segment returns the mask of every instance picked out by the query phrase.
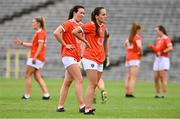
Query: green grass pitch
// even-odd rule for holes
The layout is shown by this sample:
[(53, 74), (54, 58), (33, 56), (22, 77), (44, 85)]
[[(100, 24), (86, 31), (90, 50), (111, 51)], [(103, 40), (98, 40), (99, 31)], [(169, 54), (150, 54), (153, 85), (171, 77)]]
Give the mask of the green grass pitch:
[[(100, 92), (97, 90), (97, 102), (94, 106), (96, 109), (95, 115), (83, 115), (78, 112), (78, 106), (77, 101), (75, 95), (74, 86), (74, 82), (69, 91), (69, 93), (65, 105), (66, 112), (62, 113), (55, 111), (57, 106), (59, 95), (59, 90), (63, 80), (46, 80), (47, 85), (48, 85), (51, 96), (51, 100), (47, 101), (41, 99), (42, 97), (42, 93), (37, 83), (33, 81), (31, 96), (30, 100), (26, 101), (20, 99), (23, 94), (24, 90), (24, 80), (6, 79), (0, 79), (0, 118), (180, 118), (180, 82), (170, 82), (169, 80), (168, 87), (168, 93), (167, 98), (163, 99), (154, 99), (154, 88), (153, 81), (137, 81), (136, 85), (135, 94), (136, 98), (132, 99), (128, 99), (124, 97), (124, 81), (117, 81), (113, 80), (109, 81), (105, 81), (106, 87), (108, 94), (108, 102), (105, 104), (101, 104), (100, 96)], [(84, 80), (83, 88), (85, 94), (87, 84), (87, 80)]]

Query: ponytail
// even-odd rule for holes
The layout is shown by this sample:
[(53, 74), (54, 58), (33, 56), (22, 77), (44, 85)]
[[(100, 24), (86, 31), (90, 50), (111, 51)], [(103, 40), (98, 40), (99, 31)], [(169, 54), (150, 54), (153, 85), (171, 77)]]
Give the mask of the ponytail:
[(45, 18), (44, 16), (40, 17), (42, 18), (42, 28), (45, 32), (46, 31), (46, 27)]
[(100, 28), (97, 22), (96, 15), (97, 17), (100, 13), (101, 8), (102, 9), (106, 9), (103, 7), (96, 7), (92, 13), (91, 14), (91, 19), (94, 23), (96, 28), (96, 35), (100, 36), (99, 35), (99, 28)]
[(139, 25), (140, 24), (134, 23), (133, 22), (130, 34), (128, 39), (130, 44), (133, 42), (134, 37), (137, 33), (137, 31), (141, 29), (141, 26)]

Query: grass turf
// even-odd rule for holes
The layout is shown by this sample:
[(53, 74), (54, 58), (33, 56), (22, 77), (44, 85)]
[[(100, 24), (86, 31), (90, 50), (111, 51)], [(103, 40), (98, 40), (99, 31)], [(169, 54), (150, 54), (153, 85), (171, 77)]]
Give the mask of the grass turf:
[[(42, 100), (42, 94), (41, 90), (38, 85), (34, 80), (33, 83), (30, 100), (26, 101), (20, 99), (24, 91), (24, 80), (6, 79), (2, 79), (0, 82), (0, 118), (135, 118), (180, 118), (180, 82), (168, 82), (168, 93), (167, 98), (163, 99), (154, 99), (154, 90), (153, 81), (137, 81), (135, 93), (136, 98), (132, 99), (128, 99), (124, 97), (124, 81), (105, 81), (106, 87), (108, 94), (108, 100), (107, 104), (101, 104), (100, 93), (101, 92), (97, 91), (97, 104), (93, 104), (96, 109), (95, 115), (91, 116), (78, 113), (78, 107), (77, 100), (75, 96), (74, 83), (72, 85), (69, 91), (65, 106), (66, 112), (62, 113), (55, 111), (57, 106), (59, 95), (59, 90), (63, 80), (46, 80), (51, 96), (51, 100), (47, 101), (48, 100)], [(87, 80), (85, 80), (83, 85), (84, 89), (84, 94), (86, 89), (87, 84)]]

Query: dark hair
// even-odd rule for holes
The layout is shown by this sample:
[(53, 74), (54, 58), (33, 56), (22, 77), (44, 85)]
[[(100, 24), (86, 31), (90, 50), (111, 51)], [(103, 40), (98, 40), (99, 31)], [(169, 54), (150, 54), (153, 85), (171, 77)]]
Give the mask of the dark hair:
[(133, 22), (130, 34), (128, 39), (130, 44), (134, 41), (133, 40), (134, 36), (138, 33), (136, 32), (141, 29), (141, 28), (140, 24), (134, 23)]
[(98, 16), (100, 13), (101, 8), (102, 9), (106, 9), (103, 7), (96, 7), (92, 13), (91, 14), (91, 20), (95, 23), (96, 31), (96, 35), (100, 36), (99, 35), (99, 25), (98, 24), (95, 16)]
[(160, 25), (159, 24), (158, 28), (163, 34), (168, 35), (164, 26)]
[(44, 30), (46, 30), (45, 18), (43, 16), (40, 16), (33, 18), (39, 23), (41, 28)]
[(68, 19), (72, 19), (73, 18), (73, 14), (74, 12), (77, 13), (79, 11), (77, 10), (81, 8), (86, 9), (84, 7), (80, 5), (77, 5), (72, 8), (70, 10)]

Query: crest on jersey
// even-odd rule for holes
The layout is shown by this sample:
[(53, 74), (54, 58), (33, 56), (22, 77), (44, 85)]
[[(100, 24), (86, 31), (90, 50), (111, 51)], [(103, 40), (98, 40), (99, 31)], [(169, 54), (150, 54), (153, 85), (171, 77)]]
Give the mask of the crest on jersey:
[(94, 66), (94, 64), (91, 64), (92, 69)]

